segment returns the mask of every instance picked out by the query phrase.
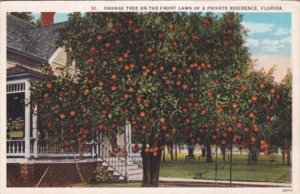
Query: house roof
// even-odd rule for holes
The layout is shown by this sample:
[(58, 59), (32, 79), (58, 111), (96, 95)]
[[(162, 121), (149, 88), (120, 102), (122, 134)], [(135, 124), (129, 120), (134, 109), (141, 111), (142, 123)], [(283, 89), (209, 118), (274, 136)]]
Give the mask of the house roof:
[(36, 27), (31, 24), (12, 15), (7, 15), (7, 44), (8, 50), (10, 49), (21, 54), (30, 56), (34, 58), (38, 58), (42, 60), (48, 61), (53, 54), (57, 48), (56, 44), (56, 40), (58, 39), (59, 34), (58, 29), (63, 27), (64, 23), (59, 23), (51, 25), (45, 26), (40, 26)]
[(21, 65), (17, 65), (13, 67), (7, 69), (7, 79), (10, 80), (18, 79), (22, 78), (39, 79), (43, 79), (43, 78), (45, 75), (40, 71), (30, 68)]

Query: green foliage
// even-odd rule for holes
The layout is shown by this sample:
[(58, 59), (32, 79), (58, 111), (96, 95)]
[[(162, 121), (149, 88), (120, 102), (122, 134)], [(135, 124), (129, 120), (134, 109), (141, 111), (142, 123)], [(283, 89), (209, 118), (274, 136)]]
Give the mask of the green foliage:
[(93, 182), (100, 183), (106, 183), (110, 181), (111, 179), (110, 175), (108, 171), (108, 170), (103, 167), (97, 167), (95, 171), (93, 173)]
[(10, 14), (21, 19), (30, 23), (34, 25), (38, 25), (39, 23), (34, 21), (34, 18), (32, 14), (30, 13), (32, 12), (11, 12)]
[(38, 104), (40, 113), (43, 120), (40, 124), (42, 130), (46, 133), (66, 140), (77, 139), (79, 147), (84, 147), (84, 141), (92, 138), (97, 131), (111, 135), (116, 133), (126, 120), (132, 124), (132, 136), (136, 142), (150, 145), (152, 151), (156, 152), (166, 141), (178, 141), (179, 139), (188, 143), (205, 143), (226, 145), (236, 144), (247, 147), (252, 145), (261, 146), (262, 150), (268, 151), (269, 145), (264, 141), (259, 141), (268, 138), (269, 123), (277, 119), (280, 124), (281, 119), (277, 113), (284, 106), (292, 102), (289, 95), (285, 104), (278, 103), (278, 95), (283, 97), (287, 86), (279, 88), (272, 80), (270, 74), (251, 71), (251, 62), (248, 50), (244, 45), (244, 39), (245, 35), (241, 15), (234, 13), (226, 13), (218, 17), (210, 13), (88, 13), (82, 18), (79, 13), (70, 14), (69, 21), (61, 31), (58, 45), (68, 49), (72, 57), (76, 62), (77, 74), (64, 73), (57, 77), (48, 74), (46, 81), (35, 85), (33, 89), (34, 95), (32, 102)]

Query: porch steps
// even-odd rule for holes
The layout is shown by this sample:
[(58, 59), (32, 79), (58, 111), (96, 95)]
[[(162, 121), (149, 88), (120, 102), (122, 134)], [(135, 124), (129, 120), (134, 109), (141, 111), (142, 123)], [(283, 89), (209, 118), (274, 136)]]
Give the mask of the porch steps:
[[(128, 167), (127, 165), (128, 173), (128, 177), (129, 181), (141, 181), (143, 177), (143, 170), (129, 158), (128, 159)], [(116, 171), (111, 167), (110, 168), (109, 164), (104, 161), (102, 161), (102, 166), (106, 167), (108, 171), (110, 171), (112, 174), (114, 178), (112, 179), (117, 179), (121, 181), (124, 181), (124, 177), (122, 176)], [(125, 166), (119, 168), (120, 171), (125, 171)], [(106, 160), (108, 159), (106, 158), (105, 158)]]

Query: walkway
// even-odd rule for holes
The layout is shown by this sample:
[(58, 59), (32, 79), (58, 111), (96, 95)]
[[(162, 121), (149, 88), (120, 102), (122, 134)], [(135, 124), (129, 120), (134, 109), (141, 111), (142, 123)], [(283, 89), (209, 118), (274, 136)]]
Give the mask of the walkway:
[[(160, 182), (160, 186), (173, 187), (230, 187), (230, 185), (229, 181), (224, 181), (218, 180), (216, 185), (215, 180), (194, 179), (174, 178), (165, 177), (161, 177), (159, 178)], [(262, 182), (258, 182), (238, 181), (232, 181), (232, 187), (292, 187), (292, 183), (282, 183)]]

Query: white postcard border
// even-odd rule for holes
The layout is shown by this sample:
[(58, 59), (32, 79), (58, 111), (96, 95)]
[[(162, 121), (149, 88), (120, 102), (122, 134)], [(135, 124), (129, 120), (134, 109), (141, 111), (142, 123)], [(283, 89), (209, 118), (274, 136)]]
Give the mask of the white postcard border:
[[(300, 189), (299, 185), (300, 179), (300, 157), (298, 153), (300, 153), (300, 119), (298, 119), (300, 103), (300, 87), (299, 89), (300, 78), (300, 3), (291, 1), (200, 1), (42, 1), (9, 1), (5, 2), (0, 2), (1, 9), (0, 22), (1, 45), (0, 86), (1, 90), (0, 101), (1, 114), (0, 121), (1, 134), (0, 138), (1, 142), (0, 147), (1, 158), (0, 175), (0, 184), (1, 188), (0, 193), (30, 193), (34, 194), (47, 193), (70, 193), (79, 194), (95, 192), (100, 192), (110, 194), (118, 194), (122, 193), (141, 194), (157, 194), (174, 193), (189, 194), (195, 192), (211, 194), (220, 193), (228, 193), (232, 194), (239, 193), (270, 193), (274, 194), (285, 193), (294, 193), (300, 194)], [(6, 188), (6, 129), (6, 114), (6, 97), (5, 93), (6, 87), (6, 12), (43, 12), (47, 11), (64, 12), (73, 12), (77, 11), (86, 12), (112, 12), (104, 7), (113, 6), (137, 6), (138, 10), (122, 10), (124, 11), (138, 12), (143, 11), (151, 11), (149, 10), (141, 10), (142, 6), (148, 7), (151, 6), (183, 6), (189, 5), (194, 7), (198, 6), (202, 7), (215, 6), (256, 6), (260, 9), (256, 11), (240, 10), (236, 12), (292, 12), (292, 61), (293, 83), (293, 143), (292, 166), (292, 189), (286, 191), (282, 188), (191, 188), (170, 187), (166, 188)], [(283, 11), (277, 10), (263, 10), (262, 7), (273, 7), (282, 7)], [(211, 12), (225, 12), (215, 10)], [(114, 10), (114, 12), (120, 12), (121, 10)], [(195, 12), (203, 11), (194, 9)], [(182, 11), (177, 9), (172, 11)]]

